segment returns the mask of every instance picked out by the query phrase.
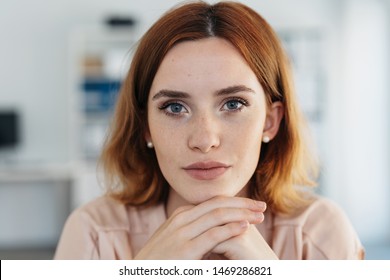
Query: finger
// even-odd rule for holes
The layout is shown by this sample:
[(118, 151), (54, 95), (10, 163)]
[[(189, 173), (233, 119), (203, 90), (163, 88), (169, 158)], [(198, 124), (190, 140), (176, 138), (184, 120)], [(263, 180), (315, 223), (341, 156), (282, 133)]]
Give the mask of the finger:
[(204, 254), (204, 252), (208, 252), (212, 250), (219, 244), (224, 241), (241, 234), (247, 230), (249, 226), (249, 221), (240, 221), (238, 222), (230, 223), (220, 226), (211, 228), (202, 234), (191, 240), (191, 246), (196, 254)]
[(238, 197), (226, 197), (218, 196), (195, 206), (191, 208), (184, 211), (175, 211), (173, 215), (178, 227), (183, 226), (196, 220), (207, 213), (217, 209), (224, 208), (239, 208), (246, 209), (258, 212), (263, 212), (266, 210), (266, 206), (265, 202), (253, 200), (248, 198)]
[(220, 208), (245, 208), (256, 211), (263, 211), (263, 213), (266, 209), (266, 203), (262, 201), (259, 201), (248, 198), (242, 197), (236, 197), (216, 196), (218, 197), (211, 198), (211, 199), (200, 204), (198, 204), (196, 208), (201, 205), (207, 212), (211, 210), (211, 209)]
[(225, 224), (243, 221), (247, 221), (251, 224), (256, 224), (260, 223), (264, 220), (264, 216), (263, 212), (249, 210), (244, 208), (219, 208), (205, 214), (198, 219), (182, 228), (182, 233), (186, 238), (190, 239), (194, 238), (199, 235), (214, 227), (221, 226), (225, 225)]
[(253, 225), (249, 225), (248, 229), (245, 230), (242, 234), (235, 236), (220, 243), (215, 246), (211, 251), (212, 253), (221, 254), (230, 259), (277, 259), (276, 255), (272, 249), (259, 232), (257, 228)]

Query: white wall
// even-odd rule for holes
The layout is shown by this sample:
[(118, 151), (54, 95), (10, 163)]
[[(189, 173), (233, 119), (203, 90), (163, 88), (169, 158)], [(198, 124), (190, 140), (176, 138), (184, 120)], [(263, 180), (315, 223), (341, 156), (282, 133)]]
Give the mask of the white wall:
[(340, 63), (342, 67), (340, 85), (338, 93), (341, 110), (339, 116), (340, 127), (339, 134), (332, 134), (335, 139), (339, 138), (341, 167), (339, 171), (343, 177), (340, 182), (338, 198), (345, 208), (363, 239), (372, 242), (376, 240), (389, 240), (390, 219), (388, 215), (390, 211), (389, 157), (390, 153), (389, 148), (390, 139), (389, 134), (389, 85), (388, 81), (389, 75), (389, 13), (385, 1), (349, 0), (346, 4), (340, 41), (342, 48)]
[[(386, 111), (389, 101), (385, 94), (389, 91), (389, 85), (386, 81), (389, 66), (388, 49), (388, 1), (372, 0), (299, 0), (293, 1), (285, 0), (243, 1), (260, 12), (275, 28), (316, 28), (324, 31), (326, 42), (327, 94), (325, 98), (324, 133), (321, 137), (321, 142), (326, 144), (323, 159), (325, 166), (323, 173), (324, 181), (324, 193), (337, 201), (347, 212), (362, 238), (367, 241), (382, 240), (390, 235), (389, 202), (389, 155), (389, 127), (386, 123), (390, 116)], [(138, 37), (159, 16), (177, 1), (144, 0), (140, 1), (118, 0), (114, 1), (70, 0), (0, 0), (0, 107), (9, 106), (19, 107), (23, 115), (23, 142), (16, 158), (24, 163), (56, 163), (69, 161), (70, 143), (67, 72), (68, 48), (68, 34), (74, 28), (81, 25), (98, 23), (107, 13), (132, 14), (139, 20)]]

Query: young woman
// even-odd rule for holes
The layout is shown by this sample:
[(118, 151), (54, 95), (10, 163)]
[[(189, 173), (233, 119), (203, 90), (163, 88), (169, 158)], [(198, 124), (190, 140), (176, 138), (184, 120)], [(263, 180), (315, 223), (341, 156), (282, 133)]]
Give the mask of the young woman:
[(316, 167), (305, 138), (304, 123), (294, 95), (288, 63), (277, 36), (267, 22), (253, 10), (242, 4), (223, 1), (212, 6), (201, 1), (178, 6), (160, 18), (141, 39), (118, 99), (111, 132), (104, 147), (101, 162), (106, 175), (108, 191), (106, 195), (76, 210), (67, 221), (55, 255), (56, 259), (329, 259), (363, 259), (363, 248), (352, 226), (340, 208), (328, 200), (314, 195), (309, 189), (315, 179)]

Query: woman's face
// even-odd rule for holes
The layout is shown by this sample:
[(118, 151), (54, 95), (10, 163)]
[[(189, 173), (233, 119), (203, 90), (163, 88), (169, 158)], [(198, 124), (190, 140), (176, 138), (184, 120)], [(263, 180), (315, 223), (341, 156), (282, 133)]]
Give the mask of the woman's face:
[(179, 43), (168, 52), (157, 72), (151, 87), (148, 102), (148, 119), (149, 131), (146, 136), (147, 141), (152, 141), (161, 171), (173, 190), (183, 199), (192, 204), (197, 204), (218, 195), (235, 196), (245, 187), (255, 170), (259, 159), (262, 137), (267, 115), (267, 110), (264, 92), (254, 73), (240, 54), (228, 41), (218, 38), (209, 38), (200, 40)]

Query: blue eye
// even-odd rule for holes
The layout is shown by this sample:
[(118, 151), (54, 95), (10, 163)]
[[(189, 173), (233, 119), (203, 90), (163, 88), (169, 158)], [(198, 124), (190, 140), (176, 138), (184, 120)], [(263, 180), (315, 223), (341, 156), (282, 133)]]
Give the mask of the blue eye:
[(224, 104), (222, 110), (229, 111), (240, 111), (243, 107), (244, 106), (248, 106), (247, 102), (245, 100), (237, 99), (230, 99), (232, 100), (229, 100), (225, 103)]
[(175, 116), (180, 115), (184, 113), (188, 112), (184, 105), (181, 104), (177, 102), (168, 102), (164, 104), (159, 108), (159, 109), (165, 112), (167, 115), (171, 115)]
[(239, 108), (240, 108), (240, 104), (242, 107), (242, 104), (237, 101), (233, 100), (232, 101), (228, 101), (226, 104), (227, 109), (231, 110), (235, 110)]
[(172, 103), (167, 106), (167, 109), (169, 109), (171, 113), (175, 113), (176, 114), (181, 113), (183, 108), (184, 108), (184, 106), (178, 103)]

